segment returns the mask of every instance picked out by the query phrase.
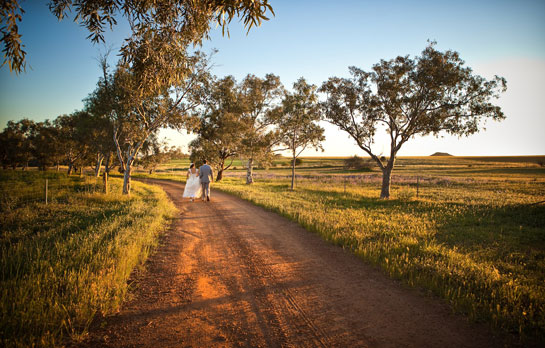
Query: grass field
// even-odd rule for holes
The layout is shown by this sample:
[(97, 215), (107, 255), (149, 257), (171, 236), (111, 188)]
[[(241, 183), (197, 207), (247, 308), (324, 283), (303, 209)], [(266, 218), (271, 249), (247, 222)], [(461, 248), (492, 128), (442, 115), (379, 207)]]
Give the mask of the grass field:
[[(22, 172), (0, 171), (0, 190), (2, 199), (0, 203), (1, 245), (1, 322), (0, 327), (1, 345), (6, 347), (57, 346), (68, 336), (76, 340), (84, 334), (94, 315), (98, 313), (111, 313), (119, 307), (127, 290), (127, 280), (132, 270), (143, 262), (157, 242), (159, 233), (164, 229), (165, 222), (175, 210), (163, 191), (153, 186), (135, 183), (130, 197), (120, 195), (122, 182), (118, 179), (110, 179), (110, 195), (103, 195), (100, 181), (87, 177), (67, 177), (58, 173)], [(45, 204), (45, 178), (48, 179), (48, 205)]]
[[(212, 186), (275, 211), (297, 222), (331, 242), (351, 250), (364, 260), (381, 268), (390, 275), (410, 285), (426, 289), (446, 299), (456, 311), (466, 313), (472, 320), (489, 322), (495, 328), (520, 335), (522, 340), (538, 341), (545, 340), (545, 203), (545, 169), (539, 163), (545, 156), (527, 157), (411, 157), (399, 159), (393, 174), (392, 200), (379, 200), (381, 175), (379, 171), (365, 172), (346, 171), (342, 166), (342, 158), (305, 158), (298, 170), (296, 191), (289, 191), (289, 168), (274, 164), (269, 170), (256, 170), (256, 184), (245, 185), (243, 163), (237, 170), (227, 172), (224, 180)], [(184, 181), (187, 162), (178, 162), (153, 176)]]

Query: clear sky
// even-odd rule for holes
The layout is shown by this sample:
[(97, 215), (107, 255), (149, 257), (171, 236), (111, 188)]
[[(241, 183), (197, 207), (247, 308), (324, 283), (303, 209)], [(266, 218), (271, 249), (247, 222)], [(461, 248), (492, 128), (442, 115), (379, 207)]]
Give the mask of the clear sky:
[[(398, 154), (407, 156), (426, 155), (439, 151), (459, 155), (545, 155), (545, 0), (422, 1), (312, 0), (270, 0), (277, 16), (247, 34), (237, 21), (230, 24), (230, 38), (222, 37), (220, 30), (214, 30), (203, 48), (205, 52), (217, 47), (214, 72), (217, 76), (234, 75), (239, 81), (249, 73), (262, 76), (269, 72), (278, 75), (288, 89), (301, 76), (317, 86), (331, 76), (348, 77), (348, 66), (355, 66), (367, 70), (382, 59), (391, 59), (399, 55), (417, 55), (425, 48), (428, 39), (437, 41), (439, 50), (454, 49), (476, 73), (489, 78), (496, 74), (508, 80), (508, 90), (498, 101), (508, 119), (500, 123), (488, 122), (485, 130), (468, 138), (444, 137), (421, 137), (407, 142)], [(20, 28), (28, 55), (29, 71), (20, 75), (10, 74), (5, 66), (0, 71), (0, 128), (9, 120), (18, 120), (25, 117), (41, 121), (82, 108), (82, 99), (93, 90), (100, 74), (96, 58), (104, 46), (94, 45), (86, 38), (87, 32), (76, 24), (66, 20), (59, 22), (48, 11), (46, 2), (21, 1), (25, 13)], [(308, 152), (304, 155), (325, 155), (329, 156), (364, 155), (346, 135), (331, 125), (324, 123), (326, 130), (325, 153)], [(107, 44), (119, 47), (128, 30), (124, 24), (107, 33)], [(163, 135), (186, 150), (190, 137), (173, 131), (164, 131)], [(386, 138), (379, 138), (374, 149), (385, 154), (390, 150)]]

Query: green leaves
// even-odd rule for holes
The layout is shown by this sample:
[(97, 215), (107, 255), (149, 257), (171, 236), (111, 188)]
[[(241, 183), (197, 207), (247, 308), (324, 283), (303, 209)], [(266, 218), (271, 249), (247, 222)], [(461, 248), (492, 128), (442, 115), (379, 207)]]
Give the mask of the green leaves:
[[(248, 31), (253, 27), (259, 26), (264, 20), (269, 20), (266, 15), (269, 11), (274, 15), (273, 9), (267, 0), (182, 0), (178, 1), (132, 0), (49, 0), (49, 10), (60, 20), (66, 18), (71, 11), (75, 14), (74, 21), (86, 28), (89, 33), (87, 38), (95, 43), (104, 42), (104, 32), (107, 26), (112, 30), (117, 24), (118, 17), (122, 17), (128, 21), (131, 28), (131, 35), (126, 39), (121, 51), (123, 58), (130, 64), (136, 62), (141, 54), (140, 50), (146, 51), (145, 57), (150, 58), (171, 59), (175, 52), (184, 54), (187, 47), (192, 44), (200, 44), (211, 29), (210, 24), (214, 21), (221, 26), (224, 33), (233, 18), (240, 17)], [(26, 56), (16, 22), (21, 21), (23, 12), (17, 0), (6, 0), (0, 7), (1, 21), (2, 25), (0, 32), (4, 46), (4, 64), (8, 64), (11, 71), (18, 73), (25, 70), (25, 60)], [(174, 65), (178, 64), (179, 60), (170, 60)], [(174, 79), (180, 77), (175, 75)]]
[(8, 64), (9, 70), (14, 72), (17, 74), (23, 71), (26, 71), (26, 64), (25, 60), (26, 56), (26, 51), (23, 50), (24, 46), (21, 40), (21, 35), (19, 34), (17, 22), (21, 22), (24, 11), (19, 5), (17, 0), (5, 0), (0, 6), (0, 18), (1, 24), (0, 31), (1, 39), (4, 44), (4, 48), (2, 51), (4, 54), (4, 59), (1, 66)]
[(500, 93), (506, 90), (506, 79), (496, 76), (492, 81), (473, 74), (471, 68), (466, 67), (456, 51), (441, 52), (435, 49), (435, 43), (431, 42), (418, 57), (401, 56), (387, 61), (383, 60), (373, 66), (372, 71), (367, 72), (355, 67), (350, 67), (351, 78), (331, 78), (322, 84), (320, 91), (326, 94), (326, 100), (321, 103), (321, 111), (324, 119), (339, 127), (353, 138), (358, 146), (372, 157), (384, 172), (385, 168), (372, 147), (377, 129), (384, 125), (390, 136), (390, 157), (387, 166), (392, 168), (397, 153), (403, 144), (416, 135), (438, 134), (444, 132), (456, 135), (465, 136), (478, 132), (486, 119), (501, 120), (506, 117), (499, 107), (492, 104), (491, 100), (499, 97)]
[(325, 138), (323, 134), (325, 130), (316, 123), (320, 120), (319, 107), (317, 93), (317, 87), (306, 82), (304, 78), (301, 78), (293, 84), (294, 93), (286, 92), (282, 101), (282, 106), (279, 112), (278, 127), (282, 135), (282, 142), (293, 154), (295, 158), (300, 155), (306, 148), (310, 147), (323, 150), (321, 143)]

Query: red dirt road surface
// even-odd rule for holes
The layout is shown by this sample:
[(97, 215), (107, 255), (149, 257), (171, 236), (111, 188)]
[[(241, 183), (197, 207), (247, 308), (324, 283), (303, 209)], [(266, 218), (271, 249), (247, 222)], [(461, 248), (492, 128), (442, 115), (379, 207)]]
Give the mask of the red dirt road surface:
[(93, 347), (403, 347), (501, 347), (506, 345), (482, 325), (472, 324), (461, 316), (453, 314), (445, 303), (422, 292), (405, 287), (341, 248), (331, 245), (287, 219), (229, 195), (213, 191), (211, 203), (182, 201), (183, 184), (165, 181), (158, 181), (181, 211), (143, 271), (133, 274), (134, 286), (129, 299), (119, 313), (96, 321), (82, 346)]

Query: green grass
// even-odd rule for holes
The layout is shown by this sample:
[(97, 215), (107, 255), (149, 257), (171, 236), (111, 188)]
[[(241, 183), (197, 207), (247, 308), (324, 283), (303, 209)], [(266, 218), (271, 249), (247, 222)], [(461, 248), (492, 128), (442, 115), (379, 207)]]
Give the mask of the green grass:
[[(173, 215), (175, 209), (161, 189), (135, 182), (130, 197), (120, 195), (122, 181), (113, 177), (110, 181), (110, 195), (103, 195), (100, 183), (93, 178), (68, 177), (56, 173), (22, 172), (1, 171), (0, 189), (2, 196), (0, 216), (2, 235), (0, 240), (1, 254), (1, 318), (0, 333), (2, 346), (59, 346), (67, 336), (77, 340), (84, 335), (91, 320), (98, 313), (108, 314), (118, 309), (127, 291), (127, 281), (132, 269), (142, 264), (157, 242), (159, 233), (164, 229), (166, 219)], [(49, 179), (49, 204), (44, 203), (44, 176)]]

